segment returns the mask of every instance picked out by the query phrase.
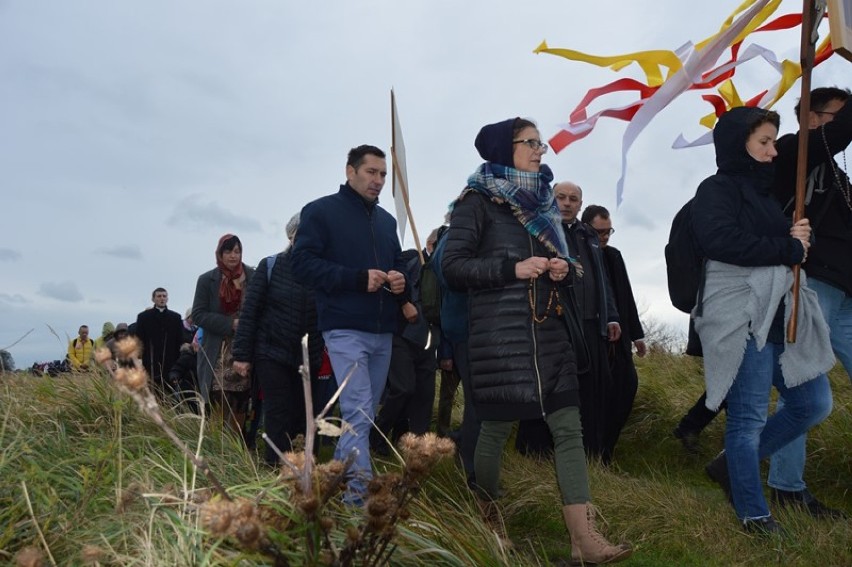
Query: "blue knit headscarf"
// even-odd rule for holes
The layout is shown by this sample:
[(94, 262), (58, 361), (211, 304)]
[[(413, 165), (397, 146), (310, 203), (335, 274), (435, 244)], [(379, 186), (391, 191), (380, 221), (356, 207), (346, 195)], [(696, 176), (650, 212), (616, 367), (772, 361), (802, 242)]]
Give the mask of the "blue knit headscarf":
[(481, 157), (486, 160), (468, 179), (465, 191), (474, 190), (495, 200), (509, 204), (515, 216), (528, 232), (554, 253), (568, 260), (570, 256), (562, 225), (562, 219), (550, 183), (553, 179), (553, 173), (547, 165), (541, 165), (539, 173), (525, 172), (514, 168), (513, 129), (517, 117), (500, 122), (484, 126), (477, 135), (475, 145)]

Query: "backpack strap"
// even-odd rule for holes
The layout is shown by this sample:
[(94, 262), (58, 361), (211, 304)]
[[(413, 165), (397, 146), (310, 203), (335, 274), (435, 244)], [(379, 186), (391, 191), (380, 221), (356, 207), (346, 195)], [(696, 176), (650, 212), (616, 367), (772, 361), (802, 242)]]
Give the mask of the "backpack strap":
[(271, 280), (272, 272), (277, 259), (277, 254), (273, 254), (266, 258), (267, 262), (267, 282), (269, 283)]

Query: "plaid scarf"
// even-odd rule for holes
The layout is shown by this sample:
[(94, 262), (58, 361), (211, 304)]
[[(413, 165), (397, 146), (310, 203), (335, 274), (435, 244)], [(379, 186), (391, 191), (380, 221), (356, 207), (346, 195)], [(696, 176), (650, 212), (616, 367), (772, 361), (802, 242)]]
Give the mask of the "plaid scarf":
[(562, 219), (550, 184), (554, 175), (548, 166), (542, 165), (539, 173), (526, 172), (486, 161), (468, 178), (467, 187), (462, 194), (470, 190), (474, 190), (498, 202), (508, 202), (514, 215), (529, 233), (540, 241), (551, 251), (564, 259), (571, 260), (564, 232), (562, 228)]

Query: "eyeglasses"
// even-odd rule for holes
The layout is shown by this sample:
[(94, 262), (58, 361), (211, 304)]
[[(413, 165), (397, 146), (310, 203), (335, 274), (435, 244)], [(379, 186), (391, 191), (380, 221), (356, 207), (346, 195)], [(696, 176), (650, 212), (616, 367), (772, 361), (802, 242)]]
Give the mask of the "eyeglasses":
[(513, 140), (512, 144), (518, 144), (520, 143), (525, 144), (534, 151), (538, 151), (539, 150), (543, 153), (547, 153), (549, 148), (547, 144), (542, 142), (537, 139), (524, 139), (522, 140)]
[(615, 232), (615, 228), (610, 228), (606, 229), (595, 229), (596, 232), (601, 236), (606, 236), (611, 235)]

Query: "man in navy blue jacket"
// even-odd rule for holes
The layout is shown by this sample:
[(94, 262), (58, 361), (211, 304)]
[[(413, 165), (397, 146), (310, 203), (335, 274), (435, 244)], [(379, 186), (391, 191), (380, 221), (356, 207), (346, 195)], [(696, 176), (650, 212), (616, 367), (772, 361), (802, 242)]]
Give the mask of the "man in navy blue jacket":
[(385, 154), (377, 147), (362, 144), (349, 152), (346, 168), (347, 184), (341, 185), (338, 192), (309, 203), (303, 208), (298, 236), (292, 255), (295, 276), (316, 290), (318, 329), (322, 332), (335, 376), (340, 384), (352, 373), (339, 398), (342, 418), (349, 427), (338, 441), (335, 458), (343, 461), (355, 453), (344, 501), (357, 505), (363, 502), (366, 486), (372, 475), (369, 451), (370, 428), (386, 382), (390, 363), (392, 339), (401, 305), (413, 310), (404, 274), (404, 264), (394, 218), (377, 204), (387, 173)]

